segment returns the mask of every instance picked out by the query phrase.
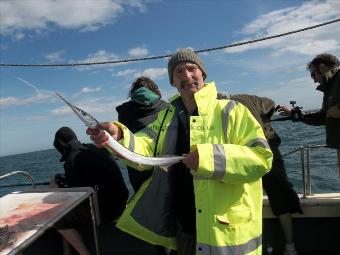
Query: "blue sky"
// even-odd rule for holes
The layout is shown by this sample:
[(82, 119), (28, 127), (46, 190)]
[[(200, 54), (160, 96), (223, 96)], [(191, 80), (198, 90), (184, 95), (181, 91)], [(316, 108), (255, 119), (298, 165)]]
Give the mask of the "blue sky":
[[(1, 63), (24, 63), (28, 64), (93, 62), (170, 54), (180, 48), (189, 47), (195, 50), (204, 49), (286, 32), (340, 18), (340, 1), (240, 0), (221, 1), (185, 0), (98, 0), (0, 0), (0, 53)], [(74, 104), (85, 110), (101, 121), (116, 120), (115, 107), (126, 100), (130, 84), (137, 76), (146, 75), (155, 80), (161, 89), (163, 97), (167, 99), (177, 91), (169, 85), (167, 73), (167, 58), (133, 63), (80, 67), (0, 67), (0, 156), (52, 148), (53, 138), (57, 129), (62, 126), (69, 126), (74, 129), (82, 142), (90, 142), (85, 133), (85, 127), (53, 92), (57, 91)], [(289, 105), (289, 100), (294, 100), (305, 109), (320, 108), (323, 95), (315, 90), (315, 85), (306, 70), (306, 65), (316, 54), (327, 52), (340, 56), (340, 23), (330, 25), (281, 38), (240, 47), (199, 54), (205, 63), (208, 75), (207, 81), (215, 81), (219, 91), (232, 93), (246, 93), (270, 97), (280, 104)]]

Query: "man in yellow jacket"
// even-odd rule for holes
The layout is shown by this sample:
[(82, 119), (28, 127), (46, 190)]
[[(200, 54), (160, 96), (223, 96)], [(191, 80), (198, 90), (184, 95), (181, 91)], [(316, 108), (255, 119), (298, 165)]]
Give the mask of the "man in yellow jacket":
[[(118, 122), (108, 123), (101, 123), (99, 128), (104, 129), (123, 145), (136, 153), (147, 156), (174, 155), (186, 155), (183, 161), (172, 166), (166, 172), (156, 166), (151, 178), (144, 183), (128, 205), (117, 225), (121, 229), (150, 243), (164, 246), (176, 250), (178, 255), (187, 255), (262, 254), (262, 188), (261, 177), (270, 170), (272, 162), (272, 154), (261, 127), (245, 106), (232, 100), (217, 99), (217, 92), (214, 82), (204, 83), (207, 74), (203, 63), (195, 53), (188, 49), (182, 49), (171, 57), (168, 64), (169, 79), (171, 84), (176, 87), (179, 93), (170, 99), (170, 107), (158, 113), (157, 119), (142, 130), (133, 135), (125, 126)], [(87, 132), (98, 146), (104, 146), (108, 139), (103, 131), (98, 132), (88, 128)], [(142, 170), (145, 168), (126, 161), (131, 166)]]

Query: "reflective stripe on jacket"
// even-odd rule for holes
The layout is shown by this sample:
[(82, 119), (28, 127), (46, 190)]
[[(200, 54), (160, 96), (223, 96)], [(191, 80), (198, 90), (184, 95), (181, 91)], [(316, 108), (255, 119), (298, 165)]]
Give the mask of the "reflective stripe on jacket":
[[(195, 94), (199, 116), (191, 116), (189, 121), (191, 150), (198, 149), (199, 163), (197, 171), (193, 173), (195, 198), (197, 241), (196, 254), (209, 255), (236, 254), (261, 254), (262, 244), (262, 190), (261, 177), (269, 171), (272, 161), (272, 154), (265, 138), (261, 127), (245, 106), (230, 100), (216, 100), (217, 93), (215, 85), (212, 81)], [(151, 243), (161, 245), (175, 249), (176, 220), (173, 214), (173, 198), (171, 193), (168, 175), (165, 171), (156, 168), (151, 178), (143, 184), (138, 193), (132, 198), (117, 225), (121, 229)], [(123, 130), (124, 138), (120, 142), (134, 152), (148, 156), (175, 154), (178, 120), (175, 106), (171, 105), (168, 109), (160, 112), (156, 121), (150, 124), (147, 132), (140, 131), (134, 135), (120, 123), (115, 123)], [(131, 166), (142, 170), (144, 168), (127, 162)], [(180, 99), (177, 94), (172, 102)]]

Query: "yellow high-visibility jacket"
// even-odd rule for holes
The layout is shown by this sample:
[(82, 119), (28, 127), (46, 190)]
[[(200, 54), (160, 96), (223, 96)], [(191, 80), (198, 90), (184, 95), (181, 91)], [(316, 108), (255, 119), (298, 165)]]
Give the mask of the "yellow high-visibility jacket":
[[(193, 173), (196, 215), (196, 225), (197, 237), (196, 254), (208, 255), (237, 254), (262, 254), (262, 188), (261, 177), (270, 170), (272, 162), (272, 155), (261, 127), (245, 106), (232, 100), (218, 100), (215, 84), (212, 82), (207, 84), (194, 95), (197, 104), (199, 116), (191, 116), (189, 121), (191, 150), (198, 149), (199, 163), (197, 171)], [(143, 184), (140, 189), (130, 201), (127, 207), (117, 224), (120, 229), (148, 242), (176, 249), (175, 239), (176, 231), (176, 220), (173, 213), (173, 199), (169, 184), (168, 173), (155, 167), (152, 177)], [(157, 119), (147, 127), (134, 135), (122, 124), (115, 122), (122, 130), (124, 138), (120, 141), (122, 145), (139, 154), (148, 156), (173, 155), (176, 147), (177, 129), (178, 121), (176, 104), (180, 98), (178, 94), (171, 101), (170, 108), (159, 112)], [(127, 161), (132, 167), (143, 170), (143, 166), (139, 166)]]

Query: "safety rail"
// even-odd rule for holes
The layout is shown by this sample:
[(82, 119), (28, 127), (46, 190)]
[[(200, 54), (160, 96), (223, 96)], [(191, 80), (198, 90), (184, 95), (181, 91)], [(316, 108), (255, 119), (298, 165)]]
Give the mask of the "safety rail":
[[(312, 193), (311, 171), (310, 160), (310, 153), (311, 149), (325, 148), (328, 146), (324, 145), (306, 145), (302, 146), (299, 146), (299, 148), (291, 151), (285, 154), (283, 154), (283, 158), (294, 153), (300, 151), (301, 165), (302, 184), (303, 190), (303, 198), (306, 198), (307, 195), (311, 195)], [(340, 149), (338, 149), (337, 152), (337, 161), (336, 166), (337, 176), (340, 180)]]
[[(28, 173), (24, 171), (13, 171), (13, 172), (0, 176), (0, 180), (3, 179), (16, 175), (20, 175), (19, 174), (26, 176), (30, 181), (33, 188), (34, 189), (36, 188), (36, 184), (32, 176)], [(14, 184), (13, 186), (15, 186)]]

